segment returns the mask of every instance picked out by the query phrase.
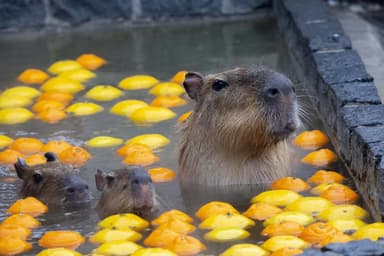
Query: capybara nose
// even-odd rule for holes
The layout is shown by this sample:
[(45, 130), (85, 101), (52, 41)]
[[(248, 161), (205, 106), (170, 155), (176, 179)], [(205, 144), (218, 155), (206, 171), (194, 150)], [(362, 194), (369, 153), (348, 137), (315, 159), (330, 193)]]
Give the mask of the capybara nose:
[(132, 184), (137, 185), (143, 185), (148, 184), (152, 182), (151, 178), (147, 171), (144, 170), (146, 169), (141, 168), (139, 169), (137, 169), (132, 172), (133, 177), (132, 178)]
[(277, 99), (282, 97), (284, 98), (288, 97), (289, 98), (293, 98), (295, 95), (295, 88), (291, 81), (287, 78), (284, 76), (280, 74), (270, 78), (264, 91), (264, 94), (267, 98), (272, 99)]
[(81, 177), (74, 175), (68, 175), (65, 180), (66, 184), (65, 189), (65, 196), (66, 200), (73, 200), (71, 201), (83, 200), (89, 197), (89, 188), (87, 184)]

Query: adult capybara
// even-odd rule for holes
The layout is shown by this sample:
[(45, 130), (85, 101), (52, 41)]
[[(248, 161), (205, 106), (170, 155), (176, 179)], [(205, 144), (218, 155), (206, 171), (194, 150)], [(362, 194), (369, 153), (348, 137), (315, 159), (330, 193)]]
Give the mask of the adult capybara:
[(290, 174), (290, 154), (287, 139), (299, 126), (298, 108), (296, 99), (295, 88), (291, 81), (284, 75), (262, 67), (252, 67), (250, 68), (237, 68), (220, 73), (203, 76), (198, 73), (190, 72), (186, 74), (184, 86), (188, 94), (195, 102), (193, 113), (185, 122), (181, 129), (182, 133), (179, 156), (179, 168), (181, 182), (186, 182), (210, 185), (251, 184), (266, 183)]
[(110, 215), (121, 213), (128, 213), (126, 212), (134, 213), (146, 218), (149, 218), (154, 211), (156, 203), (155, 196), (155, 191), (150, 177), (147, 171), (143, 167), (137, 166), (129, 166), (124, 168), (106, 172), (98, 170), (95, 176), (97, 190), (103, 191), (96, 207), (97, 212), (100, 218), (104, 218)]
[(18, 158), (17, 162), (14, 165), (19, 178), (23, 180), (23, 184), (21, 190), (21, 194), (24, 196), (31, 196), (35, 197), (49, 205), (56, 205), (68, 203), (76, 203), (90, 201), (90, 194), (87, 183), (78, 175), (78, 170), (74, 168), (70, 165), (59, 162), (55, 154), (50, 152), (48, 152), (44, 155), (48, 161), (46, 163), (33, 166), (28, 166), (22, 158)]

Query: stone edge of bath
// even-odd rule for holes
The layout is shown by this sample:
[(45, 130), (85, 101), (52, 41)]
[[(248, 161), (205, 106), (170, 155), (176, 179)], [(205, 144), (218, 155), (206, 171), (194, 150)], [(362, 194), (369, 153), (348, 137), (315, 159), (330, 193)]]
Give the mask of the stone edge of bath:
[(372, 78), (367, 72), (359, 54), (351, 47), (351, 42), (337, 19), (330, 11), (323, 0), (273, 0), (273, 7), (278, 26), (286, 43), (299, 78), (305, 84), (310, 95), (316, 95), (316, 98), (312, 97), (312, 102), (318, 111), (335, 149), (345, 164), (348, 171), (354, 180), (358, 189), (376, 221), (380, 220), (384, 211), (384, 196), (383, 192), (384, 182), (384, 106), (381, 102)]

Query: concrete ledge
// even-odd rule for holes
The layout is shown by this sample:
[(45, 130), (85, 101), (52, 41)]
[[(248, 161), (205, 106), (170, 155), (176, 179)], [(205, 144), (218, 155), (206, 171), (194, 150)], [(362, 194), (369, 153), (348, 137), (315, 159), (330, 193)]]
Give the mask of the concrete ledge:
[(375, 220), (381, 220), (384, 210), (384, 197), (383, 193), (384, 181), (384, 106), (381, 102), (372, 78), (367, 72), (364, 65), (356, 51), (352, 49), (350, 40), (343, 30), (339, 22), (330, 12), (323, 0), (274, 0), (273, 5), (275, 15), (280, 30), (286, 42), (299, 77), (304, 83), (310, 95), (317, 95), (311, 98), (312, 102), (317, 109), (336, 150), (350, 173), (369, 208)]

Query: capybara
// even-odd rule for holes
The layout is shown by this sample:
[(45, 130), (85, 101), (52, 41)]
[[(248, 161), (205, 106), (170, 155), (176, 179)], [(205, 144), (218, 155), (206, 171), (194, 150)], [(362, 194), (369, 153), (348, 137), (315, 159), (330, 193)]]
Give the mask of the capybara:
[(97, 212), (100, 218), (104, 218), (111, 215), (119, 213), (134, 213), (146, 218), (150, 218), (155, 209), (155, 191), (150, 177), (147, 171), (143, 167), (137, 166), (128, 166), (124, 168), (105, 172), (106, 171), (97, 170), (95, 177), (97, 190), (103, 191), (96, 207)]
[(190, 72), (186, 74), (184, 85), (187, 93), (195, 102), (193, 113), (184, 123), (181, 128), (181, 136), (179, 157), (180, 182), (194, 183), (210, 185), (251, 184), (267, 183), (279, 178), (290, 174), (290, 152), (287, 139), (300, 125), (294, 84), (285, 75), (262, 67), (252, 67), (250, 68), (237, 68), (220, 73), (203, 76), (198, 73)]
[(78, 175), (78, 169), (75, 169), (70, 165), (59, 162), (55, 154), (50, 152), (48, 152), (44, 155), (48, 161), (46, 163), (33, 166), (28, 166), (22, 158), (18, 158), (17, 162), (14, 165), (19, 178), (23, 180), (23, 184), (21, 190), (21, 194), (24, 196), (31, 196), (35, 197), (49, 205), (56, 205), (70, 203), (86, 202), (90, 200), (90, 194), (87, 183)]

